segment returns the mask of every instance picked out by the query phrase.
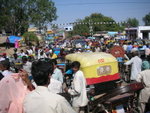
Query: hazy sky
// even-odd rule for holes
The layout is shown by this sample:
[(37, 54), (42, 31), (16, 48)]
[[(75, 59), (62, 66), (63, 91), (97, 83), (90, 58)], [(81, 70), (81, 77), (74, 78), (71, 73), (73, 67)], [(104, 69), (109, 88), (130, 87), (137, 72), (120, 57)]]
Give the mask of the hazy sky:
[(118, 22), (123, 21), (125, 21), (128, 17), (132, 18), (134, 17), (138, 19), (140, 23), (140, 25), (143, 25), (142, 18), (147, 14), (150, 12), (150, 0), (53, 0), (54, 3), (55, 1), (55, 5), (57, 8), (57, 13), (58, 17), (56, 21), (52, 23), (62, 24), (63, 23), (68, 23), (76, 21), (76, 19), (82, 19), (86, 16), (88, 16), (93, 13), (102, 13), (103, 15), (111, 17)]

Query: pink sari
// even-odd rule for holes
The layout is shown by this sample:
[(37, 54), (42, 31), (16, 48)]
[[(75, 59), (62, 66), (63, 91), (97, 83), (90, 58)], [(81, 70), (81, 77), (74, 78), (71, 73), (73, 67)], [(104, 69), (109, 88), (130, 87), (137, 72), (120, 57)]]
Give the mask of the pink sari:
[(27, 87), (23, 82), (20, 76), (18, 75), (20, 74), (12, 74), (12, 76), (4, 77), (0, 82), (0, 113), (23, 113), (23, 102), (25, 95), (30, 91), (27, 88)]
[(17, 39), (15, 42), (15, 48), (19, 48), (19, 41)]

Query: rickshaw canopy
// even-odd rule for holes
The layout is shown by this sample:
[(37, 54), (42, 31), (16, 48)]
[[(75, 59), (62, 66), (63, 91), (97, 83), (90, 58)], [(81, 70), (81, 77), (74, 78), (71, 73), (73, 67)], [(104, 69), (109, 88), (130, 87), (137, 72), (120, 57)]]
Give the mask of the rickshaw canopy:
[(114, 57), (110, 54), (102, 52), (95, 52), (91, 53), (92, 52), (88, 53), (78, 53), (70, 54), (66, 56), (66, 59), (72, 61), (79, 61), (81, 64), (81, 68), (87, 67), (89, 66), (96, 65), (102, 63), (100, 64), (106, 63), (117, 62), (116, 58)]
[(80, 62), (81, 66), (80, 68), (83, 72), (86, 79), (88, 85), (95, 84), (103, 82), (111, 81), (115, 80), (120, 79), (120, 77), (118, 71), (118, 63), (115, 57), (110, 54), (102, 52), (95, 52), (91, 53), (91, 52), (89, 53), (76, 53), (67, 55), (66, 58), (67, 60), (72, 61), (70, 62), (76, 61)]

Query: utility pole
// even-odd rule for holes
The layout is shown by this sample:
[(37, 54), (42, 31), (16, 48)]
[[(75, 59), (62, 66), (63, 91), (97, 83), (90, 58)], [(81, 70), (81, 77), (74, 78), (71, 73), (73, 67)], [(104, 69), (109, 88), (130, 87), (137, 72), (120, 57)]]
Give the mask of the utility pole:
[(130, 39), (130, 26), (128, 22), (127, 24), (127, 32), (128, 30), (127, 35), (128, 39)]
[(92, 24), (90, 19), (89, 21), (89, 28), (91, 38), (93, 35), (93, 29)]

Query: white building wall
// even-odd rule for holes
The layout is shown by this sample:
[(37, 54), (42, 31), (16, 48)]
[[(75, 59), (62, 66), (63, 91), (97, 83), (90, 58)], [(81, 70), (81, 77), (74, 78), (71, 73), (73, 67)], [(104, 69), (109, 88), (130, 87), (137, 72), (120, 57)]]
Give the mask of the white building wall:
[(72, 31), (73, 30), (73, 26), (66, 26), (68, 27), (64, 27), (65, 31)]
[[(145, 31), (149, 30), (150, 31), (150, 27), (150, 26), (139, 26), (137, 30), (137, 35), (138, 37), (136, 38), (140, 38), (143, 39), (143, 34), (140, 32), (145, 30)], [(149, 34), (148, 38), (150, 39), (150, 32), (148, 33)]]
[(148, 34), (148, 38), (150, 41), (150, 31)]
[(140, 29), (138, 27), (137, 32), (137, 38), (139, 39), (143, 39), (143, 34), (142, 34)]

